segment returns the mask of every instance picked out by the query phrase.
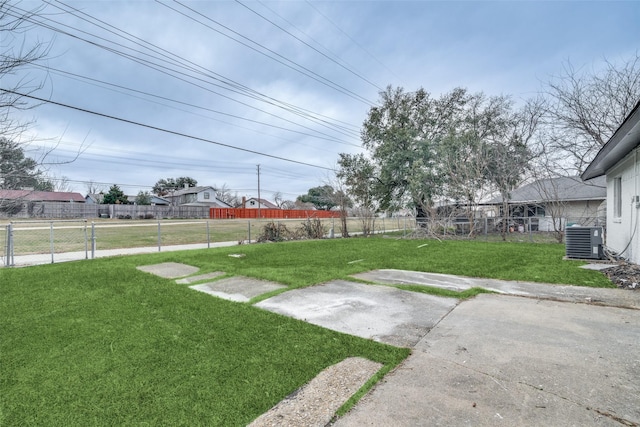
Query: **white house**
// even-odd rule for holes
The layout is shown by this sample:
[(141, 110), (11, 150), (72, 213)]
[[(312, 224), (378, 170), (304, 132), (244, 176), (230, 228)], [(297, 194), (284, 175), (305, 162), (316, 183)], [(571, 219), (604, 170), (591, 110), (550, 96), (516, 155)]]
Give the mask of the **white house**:
[(281, 209), (277, 205), (267, 200), (262, 198), (260, 199), (252, 197), (243, 201), (243, 208), (250, 209)]
[[(555, 230), (554, 223), (562, 230), (568, 224), (576, 224), (584, 226), (603, 225), (603, 221), (600, 217), (604, 211), (600, 208), (606, 199), (606, 181), (604, 177), (600, 177), (584, 182), (577, 176), (566, 176), (540, 179), (520, 187), (512, 191), (508, 202), (509, 208), (509, 216), (519, 218), (536, 218), (537, 229), (541, 231), (551, 231)], [(487, 203), (502, 210), (502, 197), (498, 196)]]
[(606, 176), (607, 195), (606, 246), (623, 256), (631, 262), (640, 263), (640, 152), (640, 101), (634, 108), (607, 143), (602, 148), (581, 176), (585, 180), (604, 175)]
[(174, 206), (180, 205), (181, 206), (203, 206), (227, 208), (232, 206), (220, 200), (216, 196), (216, 190), (210, 186), (198, 186), (196, 187), (190, 187), (178, 190), (163, 197), (170, 200)]

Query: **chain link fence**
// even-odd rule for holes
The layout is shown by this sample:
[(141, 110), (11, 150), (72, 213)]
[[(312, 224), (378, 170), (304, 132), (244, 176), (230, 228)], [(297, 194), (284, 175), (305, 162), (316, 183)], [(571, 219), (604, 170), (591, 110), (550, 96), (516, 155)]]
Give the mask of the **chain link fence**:
[(471, 222), (465, 217), (441, 217), (419, 220), (413, 235), (444, 239), (451, 238), (462, 238), (477, 239), (489, 241), (525, 241), (541, 243), (563, 243), (566, 228), (573, 226), (593, 226), (606, 227), (605, 218), (585, 217), (581, 216), (556, 218), (546, 217), (488, 217), (478, 218)]
[[(278, 229), (285, 227), (293, 230), (303, 226), (304, 220), (297, 219), (289, 220), (254, 219), (250, 220), (116, 220), (88, 221), (80, 218), (79, 220), (67, 220), (13, 221), (0, 226), (0, 262), (0, 266), (30, 265), (75, 260), (92, 259), (96, 257), (177, 249), (208, 248), (214, 246), (252, 243), (258, 241), (268, 224), (278, 223)], [(391, 229), (404, 230), (404, 234), (409, 234), (416, 224), (412, 218), (376, 219), (375, 233), (384, 233)], [(342, 235), (340, 218), (319, 219), (324, 237), (338, 237)], [(347, 225), (350, 235), (362, 234), (363, 220), (356, 218), (348, 218)]]
[[(73, 260), (92, 259), (97, 257), (178, 249), (208, 248), (213, 246), (242, 244), (257, 242), (265, 233), (270, 223), (270, 230), (293, 230), (304, 226), (304, 220), (272, 220), (268, 219), (234, 220), (102, 220), (91, 222), (83, 219), (68, 220), (14, 221), (0, 225), (0, 266), (29, 265)], [(349, 236), (356, 236), (365, 233), (392, 235), (397, 238), (477, 239), (491, 241), (559, 242), (566, 226), (584, 225), (584, 218), (566, 218), (556, 221), (548, 217), (532, 218), (479, 218), (472, 223), (464, 218), (433, 218), (418, 222), (411, 215), (389, 218), (347, 218), (346, 223)], [(323, 237), (343, 237), (342, 222), (340, 218), (321, 219)], [(601, 222), (593, 225), (606, 225)]]

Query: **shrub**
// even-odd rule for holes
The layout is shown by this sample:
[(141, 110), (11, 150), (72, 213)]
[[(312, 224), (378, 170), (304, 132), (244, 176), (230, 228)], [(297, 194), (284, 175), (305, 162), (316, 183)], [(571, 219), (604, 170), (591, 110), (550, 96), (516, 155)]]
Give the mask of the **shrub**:
[(301, 238), (306, 239), (320, 239), (324, 238), (327, 232), (320, 219), (316, 218), (308, 218), (301, 226), (298, 230), (300, 231)]
[(259, 242), (278, 242), (288, 240), (291, 238), (291, 233), (284, 224), (272, 222), (268, 222), (270, 223), (265, 224), (260, 235), (257, 240)]

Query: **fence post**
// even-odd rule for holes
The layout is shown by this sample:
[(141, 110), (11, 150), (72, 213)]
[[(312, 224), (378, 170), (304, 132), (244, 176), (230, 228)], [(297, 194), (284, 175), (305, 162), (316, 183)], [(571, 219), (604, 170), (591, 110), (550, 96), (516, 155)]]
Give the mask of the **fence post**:
[(93, 221), (91, 224), (91, 259), (95, 259), (96, 244), (95, 225), (95, 224)]
[(6, 227), (6, 232), (7, 238), (6, 245), (6, 249), (5, 266), (9, 267), (14, 265), (14, 253), (13, 230), (13, 226), (10, 222)]
[(251, 222), (249, 219), (248, 224), (248, 242), (250, 245), (251, 241)]
[(158, 250), (160, 253), (161, 249), (161, 222), (162, 221), (158, 220), (158, 226), (157, 230), (158, 238)]
[(87, 221), (88, 220), (84, 219), (84, 234), (85, 252), (85, 259), (88, 259), (88, 242), (87, 225)]
[(532, 222), (531, 217), (528, 217), (528, 226), (529, 232), (530, 242), (533, 242), (532, 227)]
[(54, 263), (54, 226), (52, 221), (50, 224), (50, 247), (51, 259), (51, 263)]
[(210, 226), (209, 221), (206, 221), (206, 225), (207, 239), (207, 248), (210, 248)]
[(488, 236), (488, 219), (486, 216), (484, 219), (484, 230), (485, 240), (487, 240)]

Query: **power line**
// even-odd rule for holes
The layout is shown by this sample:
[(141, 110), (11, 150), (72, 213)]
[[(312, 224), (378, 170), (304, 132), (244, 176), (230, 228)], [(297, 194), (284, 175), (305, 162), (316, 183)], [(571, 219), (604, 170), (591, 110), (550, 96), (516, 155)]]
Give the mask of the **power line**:
[(400, 79), (394, 72), (363, 46), (360, 44), (341, 28), (332, 20), (328, 16), (323, 13), (310, 1), (306, 0), (306, 3), (339, 31), (347, 37), (347, 38), (384, 68), (397, 78)]
[[(102, 85), (107, 86), (125, 91), (142, 95), (205, 111), (265, 126), (301, 135), (339, 143), (356, 147), (360, 147), (359, 145), (340, 140), (323, 133), (314, 130), (318, 134), (312, 134), (257, 120), (247, 118), (234, 114), (228, 113), (221, 111), (174, 99), (121, 85), (89, 77), (47, 66), (47, 67), (36, 64), (31, 65), (59, 75), (65, 75), (80, 81), (88, 81), (93, 83), (87, 83), (95, 86)], [(195, 113), (184, 110), (158, 102), (158, 104), (193, 114)], [(220, 121), (223, 123), (249, 130), (254, 131), (253, 129), (247, 128), (228, 122)], [(108, 90), (112, 90), (125, 95), (135, 97), (134, 95), (129, 94), (105, 87)], [(136, 97), (144, 100), (148, 102), (154, 102), (141, 97)], [(295, 122), (290, 123), (298, 125)], [(211, 118), (206, 116), (201, 117)]]
[[(129, 37), (125, 37), (64, 9), (54, 6), (76, 17), (137, 45), (157, 53), (144, 45), (149, 46), (166, 53), (159, 53), (164, 59), (149, 54), (145, 52), (128, 47), (105, 38), (48, 18), (47, 20), (56, 24), (102, 40), (146, 57), (165, 62), (169, 59), (170, 64), (215, 80), (225, 84), (225, 86), (170, 68), (165, 65), (135, 56), (120, 50), (92, 41), (38, 20), (31, 18), (30, 22), (50, 30), (89, 44), (137, 63), (227, 99), (276, 118), (326, 136), (337, 142), (340, 141), (314, 129), (238, 100), (200, 85), (187, 79), (188, 78), (230, 91), (284, 109), (289, 112), (317, 123), (348, 136), (355, 136), (355, 131), (350, 130), (342, 126), (318, 117), (326, 117), (275, 99), (267, 96), (222, 76), (148, 42), (133, 36), (128, 33), (89, 15), (84, 14), (92, 19), (109, 26), (144, 43), (137, 42)], [(192, 67), (188, 67), (166, 54), (174, 56), (195, 66), (205, 71), (197, 71)], [(353, 132), (353, 134), (347, 135), (344, 131)], [(330, 119), (334, 122), (340, 122), (334, 119)], [(16, 10), (20, 9), (14, 6)]]
[(235, 0), (236, 2), (249, 10), (274, 26), (297, 40), (310, 48), (339, 66), (354, 75), (372, 86), (380, 91), (384, 90), (383, 89), (360, 74), (340, 63), (298, 37), (261, 14), (240, 1), (241, 0)]
[(87, 113), (101, 117), (126, 123), (174, 135), (208, 143), (258, 155), (283, 161), (302, 165), (325, 170), (333, 171), (333, 169), (313, 164), (264, 153), (258, 151), (242, 148), (212, 140), (162, 128), (110, 115), (54, 101), (2, 88), (0, 88), (3, 92), (35, 100), (41, 102), (59, 106)]
[[(156, 0), (160, 4), (198, 23), (255, 51), (289, 68), (299, 72), (327, 86), (344, 94), (369, 106), (374, 106), (373, 102), (338, 84), (291, 60), (259, 43), (258, 43), (213, 19), (183, 4), (176, 0), (173, 1), (184, 8), (221, 27), (256, 45), (282, 59), (282, 60), (272, 57), (257, 49), (222, 32), (182, 12)], [(300, 69), (289, 65), (293, 64)]]
[[(305, 113), (301, 117), (311, 118), (315, 119), (319, 117), (331, 120), (336, 123), (342, 123), (351, 127), (351, 124), (310, 111), (271, 97), (255, 90), (234, 80), (208, 69), (185, 58), (138, 37), (132, 34), (95, 17), (66, 4), (60, 0), (54, 0), (66, 7), (108, 27), (114, 29), (115, 32), (70, 12), (70, 14), (126, 40), (147, 49), (151, 46), (154, 53), (161, 52), (161, 56), (169, 59), (179, 66), (201, 74), (204, 72), (212, 74), (214, 79), (233, 88), (232, 92), (244, 95), (277, 106), (283, 107), (291, 112)], [(183, 61), (202, 71), (198, 71), (192, 67), (187, 67), (181, 61)], [(126, 34), (126, 37), (121, 35), (120, 33)], [(102, 40), (108, 41), (102, 37)], [(178, 58), (180, 61), (174, 59)], [(207, 73), (206, 76), (210, 77)], [(335, 124), (333, 126), (339, 126)]]

